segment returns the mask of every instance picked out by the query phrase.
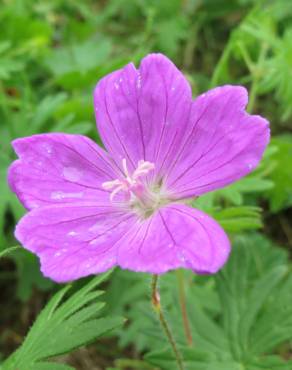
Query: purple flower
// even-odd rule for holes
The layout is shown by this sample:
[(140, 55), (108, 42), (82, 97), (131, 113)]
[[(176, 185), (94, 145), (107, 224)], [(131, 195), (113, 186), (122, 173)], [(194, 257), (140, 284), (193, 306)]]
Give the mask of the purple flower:
[(216, 88), (192, 100), (191, 89), (186, 79), (166, 57), (160, 54), (150, 54), (142, 60), (138, 71), (132, 63), (102, 79), (94, 91), (94, 103), (98, 129), (106, 150), (100, 147), (87, 137), (60, 133), (36, 135), (15, 140), (12, 145), (19, 157), (9, 168), (9, 185), (29, 212), (18, 223), (15, 234), (24, 247), (40, 257), (43, 274), (58, 282), (65, 282), (92, 274), (100, 273), (116, 265), (129, 270), (160, 274), (172, 269), (187, 268), (199, 273), (215, 273), (225, 264), (230, 251), (229, 240), (221, 227), (211, 218), (202, 212), (187, 205), (189, 200), (232, 183), (252, 171), (257, 165), (269, 140), (268, 122), (260, 116), (250, 115), (245, 112), (247, 93), (243, 87), (229, 85)]

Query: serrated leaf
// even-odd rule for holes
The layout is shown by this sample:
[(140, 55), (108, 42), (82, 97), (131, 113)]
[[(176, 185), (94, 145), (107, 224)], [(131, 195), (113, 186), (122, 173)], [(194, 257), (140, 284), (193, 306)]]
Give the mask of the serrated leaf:
[(271, 356), (267, 356), (261, 359), (262, 360), (256, 359), (250, 361), (248, 370), (291, 370), (292, 366), (292, 361), (287, 361), (283, 359), (280, 356), (272, 355)]
[(278, 266), (264, 275), (264, 276), (259, 279), (252, 289), (249, 295), (249, 304), (245, 310), (242, 314), (241, 319), (239, 325), (239, 333), (240, 339), (244, 346), (247, 353), (249, 349), (248, 347), (249, 343), (250, 331), (252, 326), (260, 309), (261, 309), (272, 289), (277, 285), (287, 272), (287, 266)]
[[(49, 302), (43, 310), (30, 330), (22, 346), (9, 358), (5, 362), (3, 366), (3, 370), (14, 369), (20, 366), (36, 366), (44, 360), (70, 351), (89, 342), (121, 325), (124, 320), (118, 317), (97, 318), (104, 304), (101, 302), (96, 302), (96, 298), (102, 293), (95, 289), (101, 282), (109, 276), (110, 272), (94, 278), (87, 284), (62, 303), (61, 302), (71, 286), (67, 286), (58, 292)], [(51, 365), (43, 364), (44, 368)]]
[(261, 217), (261, 209), (257, 207), (242, 206), (240, 207), (230, 207), (220, 210), (215, 210), (211, 212), (213, 216), (221, 225), (227, 232), (237, 232), (245, 230), (250, 229), (250, 230), (259, 228), (262, 226)]
[[(206, 370), (209, 362), (212, 360), (212, 356), (210, 352), (206, 351), (202, 351), (195, 349), (189, 349), (185, 347), (180, 349), (183, 356), (184, 362), (186, 369), (199, 370)], [(172, 352), (164, 349), (164, 350), (153, 351), (146, 354), (144, 358), (148, 363), (155, 366), (159, 366), (163, 370), (177, 370), (177, 364)]]

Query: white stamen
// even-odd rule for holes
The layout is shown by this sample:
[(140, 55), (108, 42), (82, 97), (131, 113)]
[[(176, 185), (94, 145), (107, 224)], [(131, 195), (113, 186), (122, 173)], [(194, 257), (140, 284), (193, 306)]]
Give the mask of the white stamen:
[(136, 170), (134, 172), (132, 177), (134, 178), (132, 179), (136, 179), (144, 175), (148, 174), (149, 171), (153, 170), (155, 166), (154, 165), (153, 163), (146, 161), (142, 160), (138, 162), (138, 166)]
[(110, 181), (104, 182), (101, 186), (106, 190), (113, 190), (110, 196), (111, 202), (117, 194), (122, 191), (126, 193), (130, 197), (131, 193), (133, 193), (133, 188), (136, 186), (141, 184), (138, 180), (139, 178), (144, 176), (148, 174), (148, 172), (154, 169), (154, 164), (150, 162), (142, 160), (138, 161), (138, 166), (134, 172), (130, 175), (125, 157), (122, 161), (122, 165), (125, 178), (120, 180), (118, 179)]
[(109, 190), (114, 188), (120, 185), (121, 184), (120, 180), (112, 180), (114, 181), (109, 181), (102, 183), (102, 187), (106, 190)]
[(125, 191), (126, 190), (123, 185), (119, 185), (121, 186), (116, 187), (116, 189), (115, 189), (111, 192), (110, 199), (112, 202), (114, 198), (116, 194), (117, 194), (121, 191)]
[(125, 157), (122, 161), (122, 166), (125, 174), (127, 178), (130, 177), (129, 174), (127, 166), (127, 165)]

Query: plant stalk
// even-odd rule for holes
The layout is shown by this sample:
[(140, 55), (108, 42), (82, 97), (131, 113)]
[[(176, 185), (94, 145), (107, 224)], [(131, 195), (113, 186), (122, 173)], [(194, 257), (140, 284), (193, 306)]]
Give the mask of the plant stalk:
[(190, 347), (192, 346), (193, 342), (190, 325), (187, 313), (186, 303), (185, 292), (185, 284), (183, 272), (182, 270), (176, 270), (177, 279), (178, 283), (179, 299), (181, 310), (182, 316), (185, 335), (187, 342)]
[(167, 322), (164, 316), (161, 305), (160, 296), (158, 288), (158, 275), (153, 275), (152, 279), (151, 288), (151, 297), (152, 305), (155, 311), (163, 329), (166, 336), (173, 351), (177, 364), (179, 370), (184, 370), (184, 367), (182, 358), (174, 338)]

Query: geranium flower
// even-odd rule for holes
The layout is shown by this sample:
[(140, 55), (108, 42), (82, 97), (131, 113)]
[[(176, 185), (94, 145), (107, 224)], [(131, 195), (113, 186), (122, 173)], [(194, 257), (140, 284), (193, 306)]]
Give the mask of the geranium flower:
[(40, 256), (42, 274), (58, 282), (70, 281), (87, 275), (100, 273), (115, 266), (130, 270), (159, 274), (178, 268), (190, 269), (198, 273), (215, 273), (226, 263), (230, 250), (230, 244), (227, 236), (217, 222), (201, 211), (188, 205), (189, 200), (232, 183), (252, 171), (257, 165), (269, 140), (268, 123), (263, 117), (246, 114), (247, 92), (243, 87), (227, 85), (213, 89), (192, 100), (190, 85), (173, 63), (161, 54), (151, 54), (143, 59), (138, 71), (132, 63), (100, 80), (94, 92), (94, 104), (98, 128), (105, 150), (87, 137), (60, 133), (36, 135), (15, 140), (12, 145), (19, 157), (11, 166), (9, 172), (9, 185), (29, 212), (18, 223), (15, 234), (23, 247)]

